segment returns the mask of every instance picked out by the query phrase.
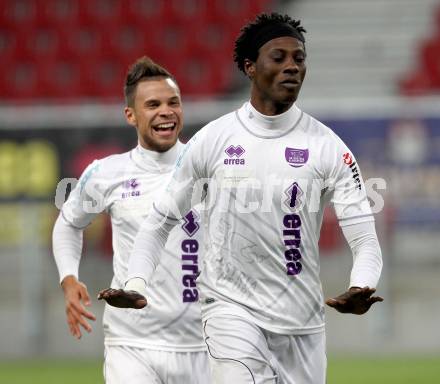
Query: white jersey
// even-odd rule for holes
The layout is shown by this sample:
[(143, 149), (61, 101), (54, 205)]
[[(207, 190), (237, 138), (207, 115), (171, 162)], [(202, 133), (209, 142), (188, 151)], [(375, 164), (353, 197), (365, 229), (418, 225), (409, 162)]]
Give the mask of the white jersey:
[[(122, 345), (166, 351), (202, 351), (206, 349), (202, 336), (200, 307), (198, 303), (198, 292), (195, 286), (195, 279), (198, 272), (198, 251), (195, 246), (202, 239), (198, 215), (192, 210), (171, 233), (164, 252), (169, 255), (161, 257), (161, 263), (153, 280), (148, 287), (148, 306), (141, 310), (116, 308), (106, 304), (103, 322), (106, 345)], [(112, 288), (123, 288), (127, 277), (128, 261), (135, 237), (141, 224), (148, 215), (152, 203), (164, 185), (166, 185), (178, 154), (185, 146), (179, 143), (165, 153), (148, 151), (139, 146), (129, 152), (94, 161), (84, 172), (62, 209), (62, 215), (73, 227), (85, 228), (99, 212), (105, 211), (110, 215), (112, 226), (113, 260), (114, 277), (112, 283)], [(192, 244), (192, 253), (185, 252), (188, 244)]]
[[(234, 314), (249, 319), (262, 328), (280, 334), (308, 334), (322, 332), (324, 328), (324, 306), (320, 276), (318, 243), (324, 208), (327, 202), (332, 201), (341, 226), (374, 221), (358, 166), (353, 155), (333, 131), (300, 110), (294, 105), (285, 113), (272, 117), (262, 115), (249, 104), (245, 103), (239, 110), (228, 114), (210, 123), (197, 133), (182, 152), (165, 196), (155, 203), (155, 209), (172, 220), (189, 209), (194, 186), (208, 184), (205, 216), (202, 220), (205, 224), (205, 251), (202, 271), (199, 281), (202, 304), (202, 315), (204, 320), (220, 314)], [(363, 286), (375, 287), (379, 276), (356, 276), (355, 280)]]

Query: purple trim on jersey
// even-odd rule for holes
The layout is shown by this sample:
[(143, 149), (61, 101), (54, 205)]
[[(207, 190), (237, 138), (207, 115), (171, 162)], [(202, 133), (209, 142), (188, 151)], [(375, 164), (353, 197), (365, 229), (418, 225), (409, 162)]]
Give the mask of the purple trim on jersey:
[(287, 130), (287, 131), (280, 134), (279, 135), (269, 136), (260, 135), (253, 132), (248, 128), (240, 118), (239, 115), (238, 110), (235, 110), (235, 115), (238, 121), (247, 132), (256, 137), (266, 139), (276, 139), (285, 136), (291, 132), (295, 129), (302, 119), (304, 114), (302, 111), (298, 119), (294, 124), (291, 129)]
[(309, 150), (307, 149), (298, 149), (286, 147), (285, 152), (285, 158), (289, 165), (293, 167), (297, 168), (301, 167), (306, 164), (309, 158)]

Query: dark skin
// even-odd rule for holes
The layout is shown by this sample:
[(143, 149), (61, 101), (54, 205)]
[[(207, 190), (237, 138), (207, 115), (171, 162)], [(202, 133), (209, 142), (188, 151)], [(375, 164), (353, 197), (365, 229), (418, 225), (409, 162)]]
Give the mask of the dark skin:
[(137, 292), (136, 291), (119, 289), (108, 288), (103, 290), (99, 292), (98, 296), (98, 300), (104, 300), (110, 305), (120, 308), (127, 308), (142, 309), (147, 305), (147, 301), (145, 297)]
[(366, 287), (361, 288), (359, 287), (351, 287), (348, 291), (336, 297), (332, 298), (326, 300), (326, 304), (341, 313), (350, 313), (354, 314), (361, 315), (367, 312), (374, 303), (383, 301), (383, 298), (378, 296), (372, 296), (376, 290), (372, 288)]
[[(306, 54), (304, 44), (298, 39), (291, 37), (280, 37), (269, 41), (260, 47), (258, 56), (255, 62), (245, 58), (244, 66), (246, 74), (251, 80), (251, 104), (262, 114), (272, 116), (280, 114), (288, 110), (296, 101), (306, 74)], [(326, 304), (342, 313), (363, 314), (367, 312), (374, 303), (383, 301), (382, 297), (372, 296), (376, 290), (368, 287), (351, 287), (349, 290), (336, 297), (325, 300)], [(143, 308), (147, 303), (145, 297), (134, 291), (107, 289), (99, 292), (98, 299), (103, 299), (113, 306), (125, 308)]]
[(260, 48), (258, 57), (255, 62), (245, 58), (244, 67), (246, 73), (251, 80), (251, 103), (258, 111), (265, 115), (272, 116), (280, 114), (288, 110), (294, 103), (297, 99), (304, 79), (306, 74), (306, 54), (304, 44), (300, 41), (292, 37), (280, 37), (269, 41)]

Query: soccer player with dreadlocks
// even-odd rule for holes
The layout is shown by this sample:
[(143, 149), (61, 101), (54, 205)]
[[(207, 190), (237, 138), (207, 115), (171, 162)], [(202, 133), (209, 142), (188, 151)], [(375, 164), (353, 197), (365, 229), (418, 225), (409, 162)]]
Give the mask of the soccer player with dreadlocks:
[(326, 126), (300, 110), (295, 104), (306, 73), (305, 31), (300, 22), (279, 14), (262, 14), (242, 29), (235, 45), (235, 62), (251, 81), (250, 100), (237, 110), (212, 121), (195, 135), (178, 161), (168, 189), (154, 205), (154, 212), (144, 223), (146, 229), (139, 232), (131, 256), (127, 283), (124, 290), (116, 292), (103, 291), (100, 296), (113, 305), (136, 307), (139, 303), (139, 293), (145, 292), (145, 283), (151, 280), (169, 232), (196, 199), (191, 198), (197, 184), (204, 185), (206, 208), (205, 254), (200, 281), (203, 326), (214, 382), (224, 384), (272, 383), (297, 384), (324, 384), (326, 373), (324, 318), (324, 302), (319, 274), (319, 254), (318, 243), (324, 208), (327, 202), (333, 203), (341, 228), (353, 254), (353, 264), (348, 291), (327, 301), (328, 305), (343, 313), (363, 314), (376, 302), (383, 298), (373, 296), (381, 273), (382, 261), (373, 218), (360, 172), (354, 157), (344, 143)]

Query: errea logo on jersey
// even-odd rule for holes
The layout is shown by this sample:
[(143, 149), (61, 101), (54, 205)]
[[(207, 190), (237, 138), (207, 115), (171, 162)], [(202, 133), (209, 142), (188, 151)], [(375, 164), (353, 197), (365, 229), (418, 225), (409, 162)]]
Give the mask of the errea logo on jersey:
[(182, 228), (186, 233), (187, 235), (191, 237), (197, 232), (200, 227), (198, 223), (198, 222), (200, 218), (195, 212), (196, 211), (190, 211), (187, 215), (183, 217), (184, 222), (182, 226)]
[(128, 192), (123, 192), (122, 194), (122, 198), (134, 197), (135, 196), (140, 196), (140, 191), (136, 189), (140, 186), (140, 184), (135, 177), (134, 179), (129, 179), (125, 181), (124, 181), (122, 185), (125, 190), (128, 190)]
[(199, 222), (200, 218), (196, 211), (190, 211), (184, 218), (182, 228), (190, 238), (187, 238), (182, 241), (181, 248), (183, 252), (181, 257), (182, 259), (182, 270), (184, 274), (182, 278), (183, 287), (182, 296), (183, 302), (193, 302), (197, 301), (199, 296), (196, 284), (196, 280), (199, 274), (198, 263), (198, 256), (199, 244), (197, 239), (192, 238), (200, 228)]
[(240, 145), (237, 146), (231, 145), (229, 147), (225, 149), (225, 153), (227, 154), (229, 158), (224, 159), (224, 164), (227, 165), (244, 165), (246, 160), (240, 157), (245, 153), (245, 149)]

